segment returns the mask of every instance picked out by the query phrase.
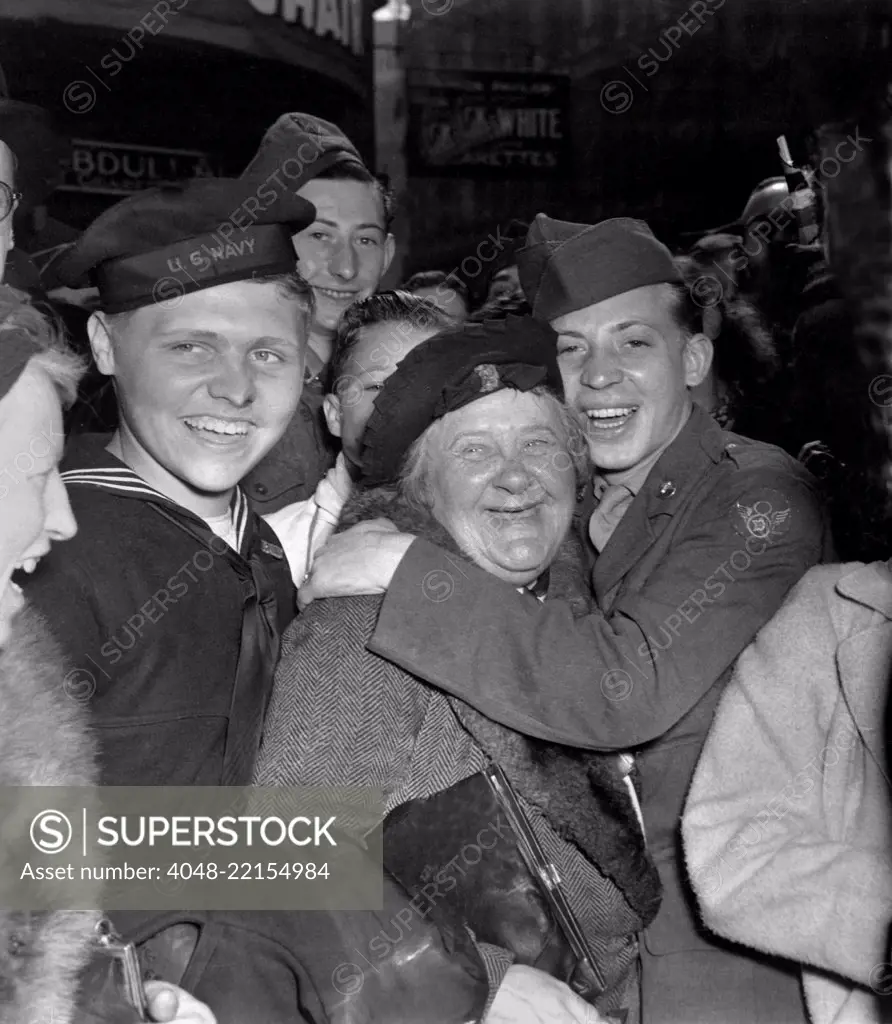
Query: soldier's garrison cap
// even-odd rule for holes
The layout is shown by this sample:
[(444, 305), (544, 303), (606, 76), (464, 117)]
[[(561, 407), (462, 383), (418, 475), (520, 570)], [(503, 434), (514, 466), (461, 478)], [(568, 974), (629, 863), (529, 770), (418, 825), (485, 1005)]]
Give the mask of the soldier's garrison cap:
[(591, 225), (560, 221), (539, 213), (529, 229), (525, 247), (518, 252), (517, 259), (520, 283), (536, 317), (550, 322), (563, 315), (637, 288), (665, 282), (681, 282), (681, 276), (667, 247), (657, 240), (646, 223), (628, 218), (614, 218)]

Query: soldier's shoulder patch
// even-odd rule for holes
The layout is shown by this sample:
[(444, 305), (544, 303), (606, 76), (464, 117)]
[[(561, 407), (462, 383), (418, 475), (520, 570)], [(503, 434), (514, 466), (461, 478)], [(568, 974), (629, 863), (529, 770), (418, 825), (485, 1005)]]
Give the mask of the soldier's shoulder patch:
[(744, 498), (735, 502), (730, 511), (734, 527), (737, 533), (747, 539), (771, 542), (788, 533), (795, 519), (792, 503), (784, 493), (776, 489), (768, 488), (756, 488)]

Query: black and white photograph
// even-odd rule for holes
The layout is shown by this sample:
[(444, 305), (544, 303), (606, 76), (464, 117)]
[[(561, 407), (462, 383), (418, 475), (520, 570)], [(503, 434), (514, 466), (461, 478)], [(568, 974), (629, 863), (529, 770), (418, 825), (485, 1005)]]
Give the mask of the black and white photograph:
[(0, 0), (0, 1024), (892, 1024), (892, 0)]

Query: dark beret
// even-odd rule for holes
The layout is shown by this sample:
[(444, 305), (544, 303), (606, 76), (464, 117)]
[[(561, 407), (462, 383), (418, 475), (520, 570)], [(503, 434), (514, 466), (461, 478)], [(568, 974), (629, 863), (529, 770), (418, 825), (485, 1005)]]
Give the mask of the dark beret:
[(45, 346), (35, 339), (31, 332), (23, 327), (7, 325), (6, 320), (18, 310), (28, 305), (27, 299), (18, 292), (6, 285), (0, 285), (0, 400), (4, 397), (15, 384), (31, 358), (44, 350)]
[(289, 113), (283, 115), (265, 132), (257, 152), (244, 172), (244, 176), (257, 177), (275, 180), (280, 184), (286, 183), (294, 191), (333, 165), (351, 164), (356, 167), (366, 169), (356, 148), (335, 124), (305, 113)]
[(536, 318), (551, 321), (563, 315), (637, 288), (665, 282), (681, 282), (681, 276), (667, 247), (658, 241), (644, 222), (627, 218), (613, 218), (592, 226), (556, 220), (538, 213), (527, 235), (526, 246), (517, 253), (519, 280)]
[(562, 386), (556, 355), (557, 334), (547, 325), (530, 317), (510, 316), (503, 320), (463, 325), (441, 331), (409, 352), (385, 383), (375, 402), (375, 406), (364, 433), (361, 461), (363, 484), (370, 487), (395, 482), (408, 450), (434, 421), (490, 393), (510, 386), (524, 392), (542, 384), (562, 398)]
[(94, 285), (99, 288), (101, 309), (108, 313), (118, 313), (214, 286), (255, 277), (296, 272), (297, 258), (290, 237), (315, 220), (315, 207), (286, 189), (272, 187), (268, 182), (251, 178), (231, 179), (200, 178), (180, 185), (165, 186), (141, 192), (120, 202), (101, 214), (57, 263), (57, 279), (64, 285), (76, 288)]

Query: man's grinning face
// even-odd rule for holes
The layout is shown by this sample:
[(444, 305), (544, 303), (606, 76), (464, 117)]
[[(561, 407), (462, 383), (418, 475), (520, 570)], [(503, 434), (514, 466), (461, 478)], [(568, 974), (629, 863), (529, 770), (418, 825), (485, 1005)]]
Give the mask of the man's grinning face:
[(109, 329), (93, 320), (91, 338), (99, 370), (114, 377), (122, 420), (118, 435), (124, 461), (158, 490), (200, 515), (217, 505), (280, 439), (296, 408), (301, 393), (306, 347), (305, 316), (299, 300), (283, 295), (279, 284), (239, 281), (185, 295), (173, 309), (157, 304), (140, 308)]
[(329, 335), (334, 331), (341, 316), (350, 305), (373, 294), (377, 289), (394, 255), (394, 239), (387, 231), (384, 207), (379, 188), (375, 184), (350, 180), (313, 179), (299, 189), (298, 194), (316, 206), (317, 216), (313, 224), (293, 237), (293, 241), (298, 257), (298, 270), (313, 290), (315, 302), (313, 333)]
[(689, 389), (703, 381), (711, 363), (712, 345), (702, 334), (687, 338), (675, 318), (676, 295), (669, 284), (656, 284), (632, 290), (556, 318), (550, 324), (558, 333), (558, 358), (567, 402), (586, 417), (590, 450), (596, 468), (607, 471), (630, 470), (666, 445), (677, 433), (691, 409)]

